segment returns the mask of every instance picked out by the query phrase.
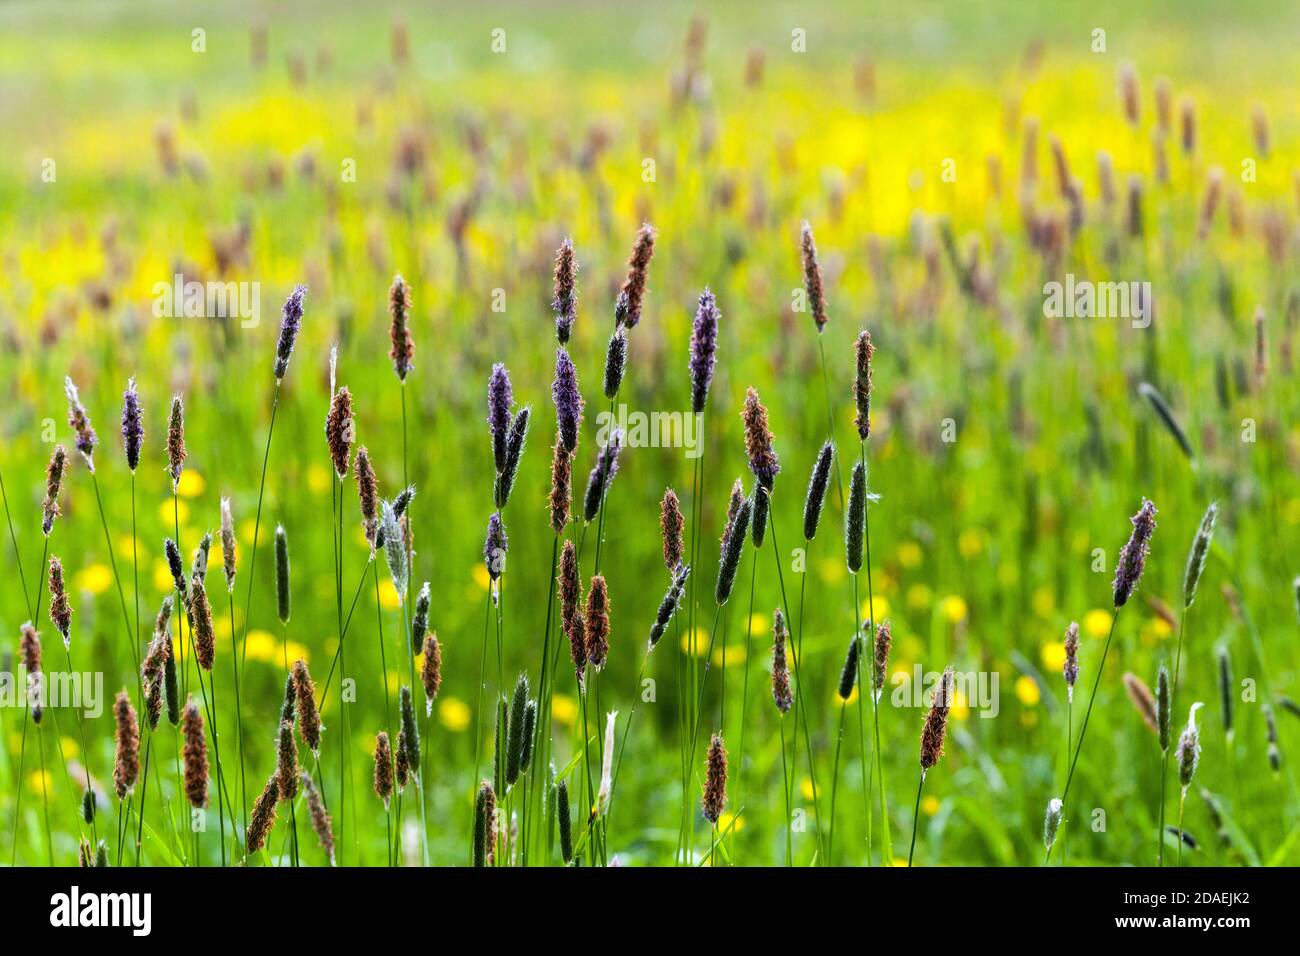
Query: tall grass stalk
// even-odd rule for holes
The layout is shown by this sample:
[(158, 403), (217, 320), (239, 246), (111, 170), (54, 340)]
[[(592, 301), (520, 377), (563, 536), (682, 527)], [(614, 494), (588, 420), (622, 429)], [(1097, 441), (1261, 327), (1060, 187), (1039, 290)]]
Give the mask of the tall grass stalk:
[[(1092, 690), (1081, 727), (1079, 739), (1075, 747), (1068, 771), (1066, 784), (1061, 797), (1063, 809), (1067, 804), (1067, 799), (1074, 774), (1085, 737), (1092, 709), (1096, 699), (1105, 664), (1112, 641), (1121, 608), (1116, 607), (1097, 669)], [(1044, 864), (1050, 861), (1052, 847), (1047, 847)], [(1062, 827), (1066, 821), (1063, 815)]]

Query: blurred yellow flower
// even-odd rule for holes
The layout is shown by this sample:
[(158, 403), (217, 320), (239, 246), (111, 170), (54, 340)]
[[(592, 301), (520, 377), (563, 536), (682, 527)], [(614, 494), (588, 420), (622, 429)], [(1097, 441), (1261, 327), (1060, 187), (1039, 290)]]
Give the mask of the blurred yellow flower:
[(855, 703), (858, 696), (858, 685), (855, 683), (847, 700), (841, 699), (838, 693), (838, 689), (832, 691), (832, 701), (836, 704), (842, 704), (846, 707)]
[(444, 696), (439, 699), (438, 706), (439, 719), (442, 725), (453, 732), (458, 733), (465, 731), (469, 726), (471, 714), (468, 705), (457, 697), (451, 696)]
[(817, 567), (820, 578), (827, 583), (838, 583), (844, 579), (847, 572), (843, 558), (824, 558), (819, 561)]
[(401, 598), (392, 582), (391, 577), (381, 575), (379, 583), (379, 600), (382, 607), (388, 610), (394, 610), (401, 607)]
[(199, 472), (191, 469), (182, 471), (177, 487), (177, 494), (183, 498), (193, 498), (202, 494), (207, 486), (205, 480)]
[(79, 748), (77, 743), (74, 739), (65, 736), (59, 738), (59, 752), (64, 760), (71, 760), (76, 758), (79, 752)]
[(310, 491), (316, 494), (322, 494), (330, 489), (332, 478), (332, 471), (317, 463), (313, 463), (307, 470), (307, 483)]
[(188, 523), (189, 507), (185, 501), (168, 498), (159, 505), (159, 515), (164, 527), (170, 531), (174, 528), (178, 520), (181, 525)]
[[(725, 650), (725, 664), (729, 666), (743, 666), (745, 662), (745, 649), (743, 641), (728, 641), (728, 645)], [(723, 648), (719, 646), (714, 649), (711, 661), (714, 667), (722, 667), (724, 663), (724, 653)]]
[(879, 594), (873, 594), (870, 599), (863, 599), (861, 607), (861, 613), (864, 620), (871, 618), (871, 611), (874, 610), (874, 621), (885, 621), (888, 616), (890, 608), (890, 603), (887, 598)]
[(29, 784), (30, 788), (38, 793), (47, 794), (52, 791), (53, 778), (52, 774), (47, 771), (35, 770), (29, 776)]
[(930, 606), (932, 599), (932, 590), (926, 585), (918, 583), (913, 585), (908, 588), (906, 599), (908, 607), (917, 610), (922, 610)]
[(983, 551), (987, 540), (987, 536), (983, 529), (971, 528), (963, 531), (958, 537), (958, 550), (961, 556), (967, 558), (973, 558)]
[(1037, 726), (1038, 722), (1038, 711), (1021, 711), (1020, 718), (1020, 722), (1023, 727), (1030, 728)]
[(898, 546), (897, 553), (897, 558), (900, 564), (905, 568), (911, 569), (920, 566), (923, 560), (923, 552), (918, 543), (910, 541), (905, 541)]
[(1034, 611), (1040, 617), (1050, 617), (1055, 609), (1055, 599), (1054, 594), (1047, 586), (1036, 589), (1031, 599), (1031, 604)]
[(1087, 636), (1098, 638), (1105, 637), (1109, 632), (1113, 618), (1111, 612), (1103, 609), (1091, 609), (1085, 613), (1083, 620), (1083, 630)]
[(1053, 640), (1043, 643), (1040, 654), (1043, 665), (1048, 669), (1055, 672), (1062, 672), (1066, 656), (1064, 648), (1063, 640)]
[(118, 553), (130, 557), (133, 553), (134, 546), (134, 552), (137, 555), (145, 550), (145, 546), (143, 542), (134, 538), (130, 534), (120, 535), (115, 545)]
[(970, 710), (968, 701), (966, 695), (960, 690), (954, 690), (952, 704), (950, 711), (953, 719), (965, 721), (969, 716)]
[(751, 634), (759, 634), (768, 630), (772, 625), (770, 618), (766, 615), (759, 612), (755, 612), (750, 616), (749, 625)]
[(744, 817), (737, 817), (732, 813), (728, 811), (721, 814), (718, 821), (718, 826), (719, 832), (725, 832), (729, 826), (732, 828), (732, 832), (738, 832), (744, 828)]
[(1040, 701), (1041, 695), (1038, 683), (1027, 675), (1022, 675), (1015, 681), (1015, 692), (1019, 700), (1026, 706), (1036, 706)]
[(968, 614), (968, 608), (964, 599), (956, 595), (950, 595), (943, 598), (940, 609), (945, 619), (952, 623), (957, 623), (965, 619)]
[(810, 778), (804, 775), (800, 782), (800, 790), (806, 800), (813, 800), (816, 791)]
[(472, 569), (472, 576), (474, 581), (482, 591), (487, 591), (491, 582), (491, 577), (485, 565), (476, 561)]
[(940, 802), (938, 798), (932, 795), (927, 795), (922, 799), (921, 806), (922, 811), (928, 816), (933, 816), (940, 810)]
[(1167, 620), (1159, 615), (1148, 620), (1143, 627), (1145, 634), (1155, 639), (1160, 639), (1168, 637), (1172, 635), (1173, 629)]
[(243, 655), (254, 660), (265, 662), (282, 663), (282, 659), (278, 653), (279, 643), (275, 636), (269, 632), (261, 629), (250, 629), (245, 638)]
[(155, 561), (153, 571), (153, 580), (156, 589), (164, 592), (171, 591), (175, 588), (175, 583), (168, 566), (166, 562), (160, 559)]
[(709, 634), (702, 629), (697, 627), (692, 631), (688, 631), (682, 635), (680, 644), (682, 652), (695, 657), (703, 657), (708, 654)]
[(563, 694), (553, 694), (551, 709), (553, 719), (567, 726), (573, 726), (577, 717), (578, 709), (575, 699), (571, 696)]
[(83, 569), (74, 576), (74, 589), (84, 592), (94, 595), (98, 595), (106, 591), (113, 581), (112, 573), (108, 566), (101, 564), (94, 564)]

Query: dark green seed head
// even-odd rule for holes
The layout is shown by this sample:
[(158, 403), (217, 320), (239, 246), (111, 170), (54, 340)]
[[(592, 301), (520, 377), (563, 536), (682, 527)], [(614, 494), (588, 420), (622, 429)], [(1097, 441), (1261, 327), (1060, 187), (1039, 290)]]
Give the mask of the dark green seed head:
[(572, 861), (573, 852), (570, 807), (567, 783), (561, 779), (556, 785), (555, 805), (557, 814), (561, 853), (562, 859), (566, 865)]
[(848, 569), (856, 574), (862, 566), (867, 492), (866, 471), (862, 462), (858, 461), (852, 469), (848, 509), (846, 513), (845, 536), (846, 560)]
[(530, 767), (534, 745), (534, 740), (537, 724), (537, 701), (530, 700), (525, 704), (524, 715), (524, 731), (521, 758), (521, 770), (526, 773)]
[(860, 643), (858, 635), (854, 635), (848, 647), (839, 682), (838, 695), (842, 700), (847, 701), (851, 695), (858, 676), (858, 662), (860, 650)]
[(518, 779), (523, 765), (524, 739), (526, 735), (525, 722), (525, 710), (528, 704), (529, 682), (526, 674), (521, 673), (518, 677), (514, 690), (508, 717), (505, 772), (505, 783), (512, 786)]
[(275, 574), (278, 617), (282, 623), (287, 624), (290, 618), (290, 608), (289, 557), (287, 543), (287, 536), (284, 528), (281, 524), (276, 530), (275, 537)]

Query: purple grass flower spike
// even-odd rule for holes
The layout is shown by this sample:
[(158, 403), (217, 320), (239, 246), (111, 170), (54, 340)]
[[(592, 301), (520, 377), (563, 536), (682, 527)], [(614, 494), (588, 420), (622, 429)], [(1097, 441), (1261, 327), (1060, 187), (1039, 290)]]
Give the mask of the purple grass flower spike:
[(134, 378), (129, 381), (123, 397), (123, 406), (121, 428), (128, 467), (133, 474), (138, 466), (144, 432), (140, 404)]
[(1117, 564), (1113, 585), (1114, 605), (1117, 609), (1125, 604), (1135, 589), (1143, 572), (1149, 551), (1149, 543), (1156, 526), (1155, 517), (1157, 510), (1152, 502), (1144, 498), (1140, 510), (1132, 517), (1133, 533), (1122, 549)]
[(69, 407), (68, 422), (77, 435), (75, 446), (83, 456), (91, 472), (94, 472), (93, 452), (97, 442), (97, 437), (84, 407), (80, 402), (78, 390), (70, 377), (65, 377), (65, 392)]
[(563, 348), (558, 348), (557, 353), (555, 376), (552, 386), (552, 395), (556, 410), (558, 427), (561, 441), (566, 450), (571, 454), (576, 450), (579, 428), (581, 423), (584, 404), (579, 387), (575, 368), (567, 351)]
[(494, 512), (489, 518), (484, 546), (484, 560), (491, 580), (496, 581), (505, 570), (505, 563), (508, 546), (508, 540), (500, 512)]
[(276, 351), (276, 361), (274, 367), (274, 374), (278, 383), (286, 374), (288, 365), (300, 328), (303, 311), (303, 303), (307, 288), (300, 284), (294, 290), (287, 299), (282, 310), (282, 319)]
[(493, 365), (488, 388), (488, 421), (491, 437), (495, 470), (498, 475), (505, 471), (508, 453), (508, 435), (512, 419), (511, 410), (513, 403), (512, 388), (505, 364), (497, 363)]
[(713, 293), (707, 287), (700, 296), (690, 344), (690, 369), (692, 393), (692, 411), (696, 414), (703, 413), (706, 404), (715, 367), (718, 327), (720, 316)]

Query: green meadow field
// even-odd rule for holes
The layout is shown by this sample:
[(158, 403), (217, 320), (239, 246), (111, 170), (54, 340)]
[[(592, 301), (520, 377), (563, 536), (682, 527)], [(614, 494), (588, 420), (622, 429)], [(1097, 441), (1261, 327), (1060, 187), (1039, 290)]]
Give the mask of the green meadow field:
[[(19, 2), (0, 4), (0, 478), (0, 863), (13, 866), (715, 866), (1275, 866), (1300, 864), (1294, 761), (1300, 756), (1300, 403), (1294, 352), (1300, 319), (1300, 9), (1282, 3), (986, 4), (523, 3), (414, 5)], [(569, 520), (553, 521), (557, 354), (571, 357), (585, 404), (574, 450)], [(660, 526), (666, 489), (680, 500), (687, 582), (652, 650), (647, 639), (675, 576)], [(622, 429), (617, 471), (585, 506), (612, 412)], [(809, 481), (825, 441), (835, 446), (813, 537), (805, 535)], [(507, 502), (492, 430), (521, 432), (527, 428)], [(123, 393), (135, 382), (144, 436), (134, 471), (124, 446)], [(571, 338), (556, 340), (568, 293), (557, 259), (568, 241), (577, 270)], [(377, 481), (378, 543), (356, 478), (363, 445)], [(578, 568), (578, 624), (556, 582), (569, 542)], [(491, 418), (489, 380), (500, 363), (513, 393)], [(713, 341), (716, 364), (699, 416), (701, 348)], [(605, 389), (610, 341), (627, 352), (619, 387)], [(749, 388), (764, 409), (780, 474), (772, 471)], [(380, 733), (409, 769), (375, 758)], [(495, 513), (509, 542), (485, 540)], [(164, 712), (149, 728), (151, 685)]]

